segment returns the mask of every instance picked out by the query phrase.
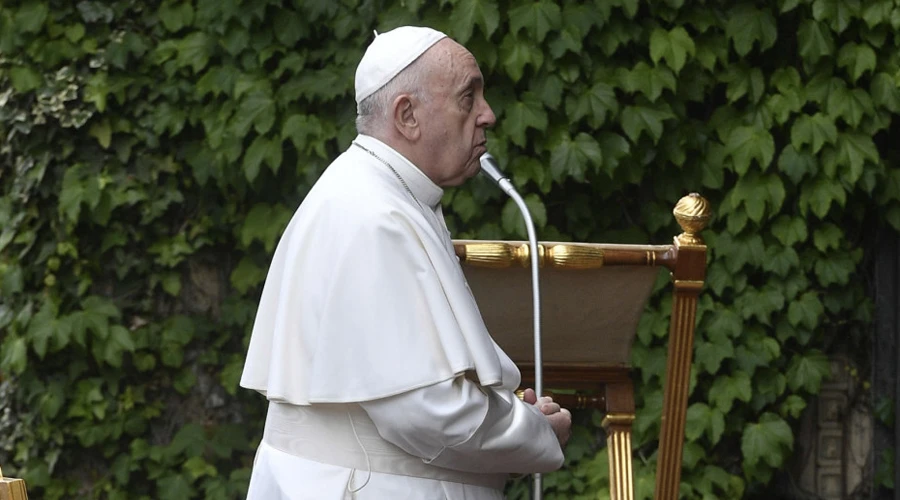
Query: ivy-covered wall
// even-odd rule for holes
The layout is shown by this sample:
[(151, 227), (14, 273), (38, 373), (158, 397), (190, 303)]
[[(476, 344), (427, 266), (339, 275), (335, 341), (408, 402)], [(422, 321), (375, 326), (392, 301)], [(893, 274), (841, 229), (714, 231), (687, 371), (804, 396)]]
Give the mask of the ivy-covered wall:
[[(543, 240), (668, 243), (678, 231), (670, 212), (679, 197), (696, 190), (710, 200), (717, 216), (705, 235), (711, 249), (708, 283), (699, 305), (682, 489), (684, 498), (753, 498), (772, 490), (773, 474), (784, 468), (794, 446), (796, 420), (828, 371), (826, 352), (866, 346), (873, 305), (857, 275), (867, 270), (867, 238), (876, 227), (900, 228), (900, 180), (895, 115), (900, 109), (900, 2), (893, 0), (606, 0), (593, 2), (537, 0), (362, 0), (5, 0), (0, 6), (0, 461), (6, 473), (25, 476), (35, 499), (243, 498), (264, 415), (262, 398), (236, 387), (267, 261), (287, 220), (319, 174), (355, 135), (352, 83), (355, 67), (373, 33), (404, 24), (424, 24), (443, 30), (471, 49), (480, 62), (498, 121), (488, 145), (527, 196)], [(635, 438), (637, 498), (651, 496), (670, 303), (659, 294), (643, 318), (633, 354), (639, 410)], [(516, 207), (481, 178), (445, 195), (447, 222), (458, 238), (523, 238)], [(546, 477), (547, 498), (604, 498), (606, 453), (598, 450), (593, 415), (580, 415), (585, 421), (568, 448), (568, 468)], [(511, 498), (522, 498), (526, 482), (510, 485)]]

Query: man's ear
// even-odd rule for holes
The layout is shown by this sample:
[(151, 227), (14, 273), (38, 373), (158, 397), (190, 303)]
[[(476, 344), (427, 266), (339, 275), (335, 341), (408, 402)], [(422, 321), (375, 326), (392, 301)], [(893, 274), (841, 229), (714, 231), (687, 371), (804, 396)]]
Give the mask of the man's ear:
[(419, 126), (415, 99), (411, 96), (407, 94), (401, 94), (394, 99), (393, 103), (392, 112), (393, 124), (397, 131), (409, 141), (414, 141), (418, 139), (421, 133), (420, 126)]

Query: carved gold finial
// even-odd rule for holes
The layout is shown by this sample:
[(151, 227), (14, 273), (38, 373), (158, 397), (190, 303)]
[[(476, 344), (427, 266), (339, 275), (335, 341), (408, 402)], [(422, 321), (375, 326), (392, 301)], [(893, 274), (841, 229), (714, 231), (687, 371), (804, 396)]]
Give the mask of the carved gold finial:
[(692, 193), (681, 198), (676, 205), (673, 211), (674, 216), (684, 232), (678, 236), (679, 243), (687, 245), (700, 245), (704, 244), (703, 239), (697, 234), (705, 228), (711, 216), (711, 214), (707, 200), (697, 193)]

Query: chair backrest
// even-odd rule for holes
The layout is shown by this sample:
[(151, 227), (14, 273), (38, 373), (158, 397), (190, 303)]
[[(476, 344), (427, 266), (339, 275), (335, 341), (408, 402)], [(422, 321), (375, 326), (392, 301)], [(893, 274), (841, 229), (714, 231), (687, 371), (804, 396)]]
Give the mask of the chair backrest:
[[(618, 391), (608, 391), (593, 401), (609, 414), (635, 413), (629, 378), (631, 348), (639, 320), (659, 273), (664, 269), (671, 273), (673, 295), (657, 473), (656, 499), (678, 499), (697, 297), (705, 279), (707, 248), (698, 234), (705, 226), (710, 216), (708, 204), (700, 195), (692, 194), (680, 199), (673, 212), (684, 232), (669, 245), (620, 245), (585, 243), (541, 242), (538, 248), (541, 280), (542, 352), (545, 387), (599, 389), (617, 383)], [(526, 242), (455, 240), (454, 245), (473, 293), (492, 336), (519, 366), (526, 381), (533, 373), (533, 317), (529, 246)]]

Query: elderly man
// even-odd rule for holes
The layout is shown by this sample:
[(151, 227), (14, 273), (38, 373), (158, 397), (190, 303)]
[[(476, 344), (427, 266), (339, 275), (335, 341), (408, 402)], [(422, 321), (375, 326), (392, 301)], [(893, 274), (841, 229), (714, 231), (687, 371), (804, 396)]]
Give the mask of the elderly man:
[(402, 27), (375, 37), (357, 68), (355, 83), (359, 134), (350, 147), (330, 165), (298, 209), (279, 244), (266, 280), (240, 385), (263, 393), (270, 401), (264, 434), (255, 461), (249, 492), (249, 499), (500, 499), (508, 473), (552, 472), (563, 464), (562, 448), (569, 436), (571, 415), (551, 400), (527, 391), (523, 402), (513, 395), (521, 380), (518, 369), (490, 337), (457, 260), (440, 208), (442, 186), (455, 186), (479, 172), (479, 156), (485, 152), (485, 131), (496, 119), (483, 94), (483, 78), (473, 55), (443, 34), (428, 28)]

